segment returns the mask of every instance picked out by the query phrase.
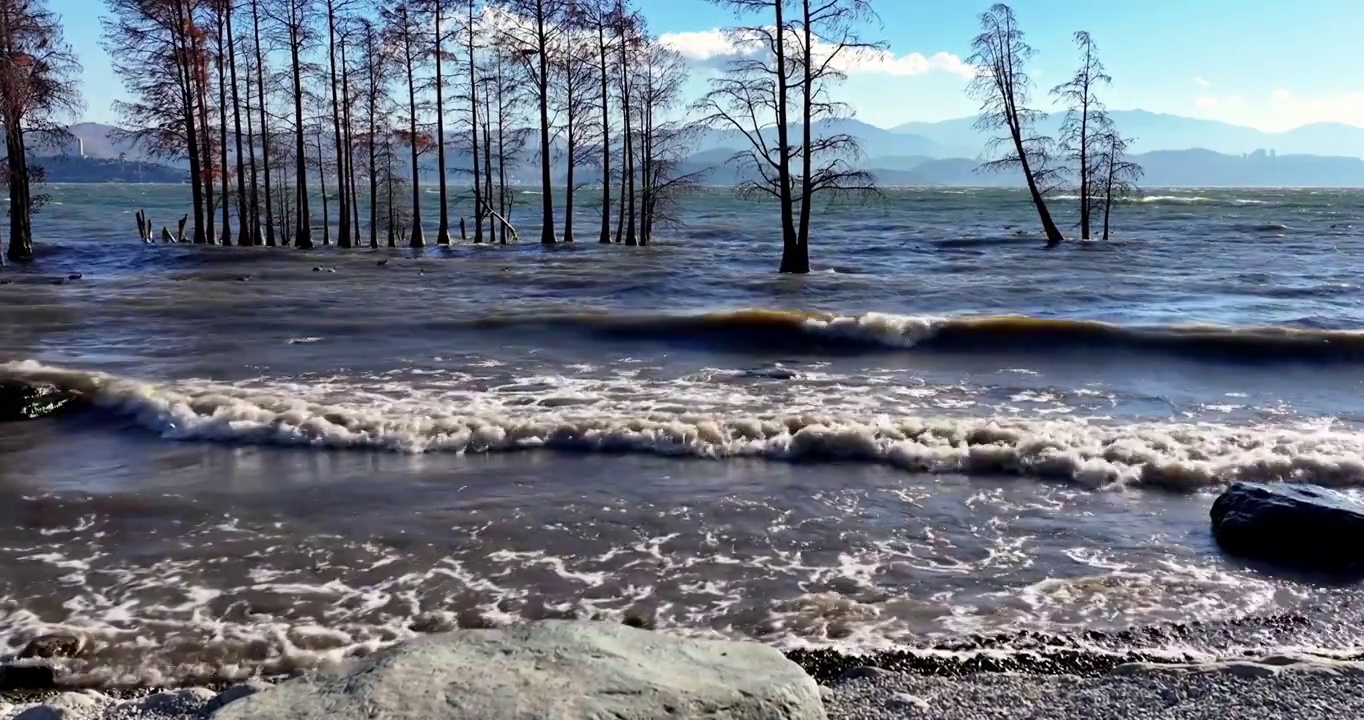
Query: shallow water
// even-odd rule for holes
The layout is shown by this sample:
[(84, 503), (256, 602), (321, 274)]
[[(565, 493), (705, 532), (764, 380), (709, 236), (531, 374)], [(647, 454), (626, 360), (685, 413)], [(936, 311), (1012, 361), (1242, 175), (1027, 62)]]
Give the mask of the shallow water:
[[(667, 629), (852, 649), (924, 645), (944, 636), (1021, 629), (1063, 631), (1293, 610), (1323, 621), (1293, 638), (1237, 638), (1239, 644), (1358, 650), (1356, 589), (1267, 573), (1218, 556), (1206, 529), (1211, 493), (1231, 480), (1305, 481), (1364, 488), (1364, 430), (1358, 396), (1364, 352), (1358, 285), (1364, 248), (1364, 194), (1346, 191), (1167, 190), (1121, 208), (1118, 242), (1042, 251), (1023, 195), (1004, 191), (891, 191), (885, 204), (818, 214), (811, 276), (779, 277), (767, 210), (712, 192), (686, 201), (687, 223), (646, 248), (532, 245), (338, 251), (143, 245), (132, 238), (132, 210), (147, 207), (158, 226), (179, 216), (181, 187), (57, 187), (33, 266), (0, 271), (0, 375), (55, 382), (88, 393), (97, 407), (80, 415), (0, 428), (0, 639), (15, 647), (36, 633), (75, 629), (90, 642), (68, 669), (94, 679), (151, 683), (318, 666), (435, 628), (552, 616), (648, 616)], [(1222, 652), (1204, 640), (1186, 650)]]

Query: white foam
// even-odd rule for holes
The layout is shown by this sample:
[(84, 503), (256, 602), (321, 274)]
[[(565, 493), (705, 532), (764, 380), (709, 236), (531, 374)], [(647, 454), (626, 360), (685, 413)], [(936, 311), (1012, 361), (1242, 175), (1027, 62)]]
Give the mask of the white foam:
[(1186, 423), (1103, 424), (1080, 418), (1059, 419), (771, 413), (686, 413), (679, 402), (647, 414), (625, 412), (609, 401), (582, 408), (545, 400), (562, 396), (559, 388), (527, 385), (521, 403), (479, 407), (483, 399), (468, 395), (407, 401), (327, 387), (320, 398), (301, 396), (297, 385), (275, 387), (260, 381), (248, 387), (196, 382), (158, 384), (25, 362), (0, 365), (0, 377), (55, 383), (88, 395), (97, 406), (131, 417), (166, 438), (404, 452), (489, 453), (541, 448), (640, 453), (715, 459), (736, 458), (861, 461), (926, 473), (983, 473), (1020, 475), (1070, 481), (1087, 487), (1158, 486), (1188, 490), (1244, 479), (1268, 481), (1307, 481), (1340, 486), (1364, 485), (1364, 434), (1325, 427), (1289, 428), (1281, 425), (1239, 426)]

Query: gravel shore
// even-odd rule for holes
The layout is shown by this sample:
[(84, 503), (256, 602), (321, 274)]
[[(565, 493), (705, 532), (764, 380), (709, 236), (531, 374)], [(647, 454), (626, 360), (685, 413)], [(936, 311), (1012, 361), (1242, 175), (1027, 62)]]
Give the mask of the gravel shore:
[(1213, 719), (1298, 720), (1364, 718), (1364, 679), (1357, 675), (1307, 672), (1287, 672), (1258, 677), (1240, 677), (1230, 672), (1203, 673), (1157, 673), (1092, 677), (985, 674), (955, 678), (886, 673), (845, 682), (825, 690), (825, 706), (830, 720), (1118, 720), (1209, 720)]

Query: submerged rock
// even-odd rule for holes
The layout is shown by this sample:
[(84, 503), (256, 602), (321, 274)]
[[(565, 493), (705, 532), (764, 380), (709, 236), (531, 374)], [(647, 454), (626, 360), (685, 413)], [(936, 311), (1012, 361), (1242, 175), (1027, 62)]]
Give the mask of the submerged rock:
[(29, 641), (17, 656), (22, 659), (44, 659), (74, 656), (80, 652), (83, 644), (81, 637), (69, 634), (60, 633), (40, 636)]
[(407, 642), (373, 656), (346, 673), (305, 676), (231, 703), (212, 715), (217, 720), (351, 720), (389, 718), (488, 720), (531, 717), (540, 720), (725, 718), (729, 720), (823, 720), (825, 714), (818, 688), (812, 679), (773, 648), (759, 644), (686, 639), (613, 624), (570, 621), (547, 621), (508, 629), (462, 630)]
[(10, 422), (35, 419), (48, 416), (72, 408), (78, 399), (77, 395), (54, 385), (40, 384), (32, 384), (7, 380), (0, 380), (0, 422)]
[(1341, 493), (1322, 487), (1309, 485), (1242, 483), (1234, 484), (1215, 500), (1210, 512), (1213, 534), (1220, 547), (1228, 553), (1252, 559), (1267, 561), (1302, 570), (1339, 572), (1364, 570), (1364, 505)]

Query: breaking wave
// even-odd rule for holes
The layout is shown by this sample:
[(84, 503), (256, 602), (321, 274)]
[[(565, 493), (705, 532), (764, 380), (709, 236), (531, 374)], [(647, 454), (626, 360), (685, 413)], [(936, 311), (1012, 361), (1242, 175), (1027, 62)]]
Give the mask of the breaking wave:
[(1364, 332), (1280, 327), (1235, 327), (1211, 325), (1127, 326), (1092, 320), (1052, 319), (1019, 316), (941, 317), (900, 315), (872, 312), (858, 315), (754, 309), (695, 315), (623, 315), (597, 314), (496, 316), (472, 322), (478, 328), (532, 327), (549, 330), (578, 330), (619, 339), (706, 342), (730, 347), (793, 351), (857, 352), (914, 349), (922, 351), (1044, 353), (1086, 350), (1165, 353), (1234, 361), (1364, 362)]
[(581, 452), (634, 453), (701, 459), (743, 458), (774, 461), (871, 463), (919, 473), (1014, 475), (1061, 481), (1093, 488), (1144, 486), (1190, 491), (1240, 480), (1310, 482), (1339, 486), (1364, 486), (1364, 434), (1342, 431), (1172, 423), (1109, 425), (1086, 421), (975, 417), (734, 416), (667, 413), (613, 416), (607, 408), (580, 415), (560, 409), (528, 409), (522, 414), (469, 413), (453, 402), (394, 407), (366, 405), (361, 397), (324, 402), (270, 390), (191, 381), (157, 384), (100, 373), (55, 368), (27, 361), (0, 365), (0, 378), (57, 385), (84, 396), (94, 407), (129, 418), (167, 439), (418, 453), (488, 453), (540, 449)]

